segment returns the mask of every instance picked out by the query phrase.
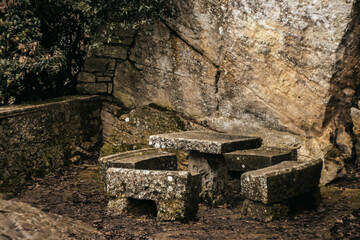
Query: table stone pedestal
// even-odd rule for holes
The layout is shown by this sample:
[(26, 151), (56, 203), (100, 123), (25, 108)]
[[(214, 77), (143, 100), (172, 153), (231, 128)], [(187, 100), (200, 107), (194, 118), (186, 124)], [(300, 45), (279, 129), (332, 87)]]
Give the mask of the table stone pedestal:
[(200, 196), (204, 202), (212, 206), (222, 203), (226, 196), (228, 191), (228, 177), (226, 163), (223, 154), (231, 151), (256, 148), (260, 147), (262, 142), (261, 138), (242, 136), (231, 134), (197, 131), (189, 131), (185, 132), (181, 132), (155, 135), (149, 137), (149, 145), (158, 148), (173, 149), (191, 151), (188, 158), (189, 162), (189, 170), (193, 173), (200, 173), (202, 178), (202, 188)]
[(226, 198), (228, 194), (228, 175), (226, 165), (223, 154), (211, 154), (203, 153), (196, 151), (190, 151), (188, 156), (189, 166), (189, 171), (193, 173), (200, 174), (202, 181), (202, 188), (200, 194), (200, 200), (210, 205), (218, 205), (223, 203)]

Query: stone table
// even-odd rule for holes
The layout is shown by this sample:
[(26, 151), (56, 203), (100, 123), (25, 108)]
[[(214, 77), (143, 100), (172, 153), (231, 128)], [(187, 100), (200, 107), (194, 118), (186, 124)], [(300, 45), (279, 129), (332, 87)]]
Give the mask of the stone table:
[(157, 148), (184, 150), (190, 151), (188, 158), (189, 162), (189, 170), (194, 173), (200, 173), (202, 177), (202, 190), (200, 194), (201, 200), (211, 205), (217, 205), (222, 203), (227, 194), (228, 184), (228, 178), (226, 164), (223, 154), (227, 152), (231, 152), (237, 150), (251, 149), (260, 147), (262, 143), (262, 139), (257, 137), (248, 137), (230, 134), (199, 131), (189, 131), (185, 132), (181, 132), (165, 134), (162, 134), (150, 136), (149, 141), (150, 146)]

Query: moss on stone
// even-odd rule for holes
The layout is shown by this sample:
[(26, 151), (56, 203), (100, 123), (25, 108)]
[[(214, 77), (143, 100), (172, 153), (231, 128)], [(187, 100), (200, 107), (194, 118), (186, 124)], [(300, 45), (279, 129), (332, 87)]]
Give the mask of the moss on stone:
[[(178, 115), (173, 111), (166, 108), (163, 108), (156, 105), (151, 105), (136, 109), (119, 117), (115, 124), (109, 137), (106, 139), (100, 152), (100, 156), (103, 157), (121, 152), (138, 149), (148, 148), (148, 139), (150, 135), (171, 132), (176, 132), (195, 129), (194, 124), (190, 122)], [(180, 162), (184, 162), (186, 158), (182, 158)]]
[(70, 164), (69, 159), (76, 154), (76, 149), (86, 142), (93, 146), (100, 138), (100, 115), (101, 103), (99, 98), (95, 97), (86, 97), (74, 97), (55, 99), (49, 101), (6, 108), (2, 113), (2, 118), (0, 118), (0, 143), (7, 143), (7, 147), (0, 146), (0, 168), (0, 191), (16, 191), (25, 180), (42, 177), (47, 173), (57, 169), (62, 166)]
[(158, 211), (158, 218), (162, 220), (177, 220), (184, 219), (185, 215), (184, 208), (184, 202), (181, 200), (175, 199), (171, 199), (169, 200), (163, 200), (158, 204), (161, 206), (159, 210)]

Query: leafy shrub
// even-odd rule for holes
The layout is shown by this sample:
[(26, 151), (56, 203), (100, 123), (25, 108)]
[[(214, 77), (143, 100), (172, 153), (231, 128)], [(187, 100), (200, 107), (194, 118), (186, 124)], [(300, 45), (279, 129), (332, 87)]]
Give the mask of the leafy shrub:
[(0, 104), (9, 104), (60, 96), (66, 93), (73, 93), (77, 76), (83, 66), (86, 46), (95, 46), (105, 42), (110, 42), (113, 37), (114, 29), (119, 26), (124, 29), (130, 28), (134, 29), (151, 24), (157, 20), (173, 16), (176, 12), (175, 0), (2, 0), (0, 7)]

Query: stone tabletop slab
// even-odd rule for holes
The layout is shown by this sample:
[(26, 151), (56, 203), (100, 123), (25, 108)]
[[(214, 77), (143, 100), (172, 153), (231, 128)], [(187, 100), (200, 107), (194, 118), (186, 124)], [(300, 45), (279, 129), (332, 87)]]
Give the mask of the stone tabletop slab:
[(252, 137), (221, 133), (210, 132), (200, 131), (188, 131), (186, 132), (181, 132), (165, 134), (162, 134), (150, 136), (149, 141), (150, 146), (157, 148), (174, 149), (182, 150), (195, 151), (212, 154), (221, 154), (232, 151), (256, 148), (260, 147), (262, 143), (262, 139), (257, 137)]

